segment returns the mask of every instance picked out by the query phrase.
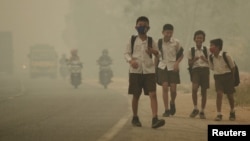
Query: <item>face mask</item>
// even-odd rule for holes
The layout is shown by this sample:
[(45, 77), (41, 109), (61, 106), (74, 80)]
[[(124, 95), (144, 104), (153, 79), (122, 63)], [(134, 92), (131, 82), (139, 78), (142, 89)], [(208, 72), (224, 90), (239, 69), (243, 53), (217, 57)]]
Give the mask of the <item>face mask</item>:
[(215, 52), (215, 47), (210, 47), (210, 52), (213, 53)]
[(147, 32), (148, 28), (145, 26), (140, 26), (135, 28), (137, 29), (137, 30), (139, 34), (145, 34)]

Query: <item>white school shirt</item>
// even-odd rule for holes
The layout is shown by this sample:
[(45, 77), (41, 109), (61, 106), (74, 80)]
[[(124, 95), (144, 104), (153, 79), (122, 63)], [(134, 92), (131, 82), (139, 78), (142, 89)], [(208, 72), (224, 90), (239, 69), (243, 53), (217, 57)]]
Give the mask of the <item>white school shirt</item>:
[[(209, 67), (209, 66), (208, 62), (205, 61), (199, 58), (197, 61), (195, 61), (192, 67), (192, 68), (203, 67)], [(201, 49), (197, 49), (199, 48), (195, 47), (195, 53), (194, 57), (198, 57), (203, 56), (205, 57), (205, 55), (203, 51), (204, 50), (204, 46), (202, 46)], [(188, 59), (192, 59), (191, 47), (188, 52)], [(208, 47), (207, 50), (207, 56), (209, 57), (208, 51)]]
[[(144, 74), (155, 73), (155, 65), (153, 59), (153, 53), (152, 55), (152, 59), (146, 52), (146, 51), (148, 48), (148, 41), (146, 40), (142, 41), (139, 37), (138, 35), (135, 40), (134, 45), (133, 54), (131, 54), (131, 38), (130, 38), (128, 43), (125, 49), (124, 56), (126, 61), (128, 62), (134, 58), (138, 63), (138, 68), (133, 68), (130, 64), (129, 67), (129, 72), (132, 73), (142, 73)], [(152, 48), (156, 50), (158, 50), (158, 48), (156, 45), (156, 44), (152, 38)]]
[(162, 41), (163, 41), (162, 48), (162, 52), (164, 53), (160, 54), (163, 56), (163, 60), (162, 57), (158, 65), (158, 68), (163, 69), (165, 69), (167, 67), (168, 70), (172, 70), (174, 69), (174, 65), (176, 61), (176, 55), (179, 50), (180, 50), (181, 46), (179, 40), (174, 38), (171, 38), (169, 42), (165, 42), (163, 38)]
[[(214, 55), (212, 56), (213, 60), (213, 63), (210, 62), (209, 64), (211, 65), (209, 65), (211, 69), (211, 71), (212, 69), (215, 75), (223, 74), (231, 72), (230, 67), (229, 69), (225, 61), (224, 60), (222, 53), (224, 52), (221, 51), (218, 56), (219, 57), (215, 57)], [(231, 68), (235, 67), (235, 65), (232, 60), (232, 59), (228, 53), (226, 53), (226, 56), (228, 60), (229, 64), (231, 67)], [(210, 61), (210, 59), (208, 60)]]

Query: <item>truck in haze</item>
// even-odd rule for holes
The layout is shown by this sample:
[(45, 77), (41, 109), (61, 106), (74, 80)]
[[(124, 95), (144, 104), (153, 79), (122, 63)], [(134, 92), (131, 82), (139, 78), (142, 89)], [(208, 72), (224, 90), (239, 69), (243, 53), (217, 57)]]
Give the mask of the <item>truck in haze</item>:
[(54, 47), (50, 45), (46, 44), (37, 44), (30, 47), (30, 51), (28, 55), (29, 59), (30, 76), (31, 78), (42, 77), (47, 76), (45, 77), (55, 78), (57, 77), (58, 63), (58, 58), (57, 53)]
[(12, 74), (13, 72), (14, 59), (12, 58), (14, 58), (13, 53), (14, 53), (13, 50), (12, 39), (13, 41), (12, 37), (12, 33), (8, 31), (4, 31), (0, 32), (0, 72), (3, 73), (8, 73)]

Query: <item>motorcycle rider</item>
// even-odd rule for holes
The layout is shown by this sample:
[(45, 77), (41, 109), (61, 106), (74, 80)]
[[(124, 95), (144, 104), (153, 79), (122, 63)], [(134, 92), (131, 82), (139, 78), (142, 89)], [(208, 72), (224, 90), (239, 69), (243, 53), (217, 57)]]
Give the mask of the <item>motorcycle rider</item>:
[(67, 64), (68, 66), (68, 59), (66, 58), (66, 54), (62, 54), (62, 55), (59, 61), (60, 65), (60, 71), (61, 75), (63, 78), (64, 79), (68, 76), (69, 72), (68, 68)]
[(83, 68), (82, 64), (80, 60), (80, 57), (78, 55), (78, 50), (76, 49), (72, 49), (71, 52), (71, 56), (69, 60), (68, 61), (69, 67), (70, 65), (71, 79), (71, 83), (73, 80), (73, 76), (74, 74), (72, 73), (78, 73), (79, 79), (81, 84), (81, 78), (82, 80), (81, 73), (81, 69)]
[(105, 48), (102, 52), (102, 54), (97, 61), (97, 62), (99, 66), (99, 71), (100, 69), (99, 74), (99, 78), (100, 82), (101, 82), (103, 74), (103, 72), (104, 74), (106, 70), (108, 73), (109, 79), (110, 77), (110, 83), (111, 81), (112, 76), (113, 78), (113, 73), (111, 69), (112, 60), (110, 56), (108, 54), (108, 50), (106, 49)]

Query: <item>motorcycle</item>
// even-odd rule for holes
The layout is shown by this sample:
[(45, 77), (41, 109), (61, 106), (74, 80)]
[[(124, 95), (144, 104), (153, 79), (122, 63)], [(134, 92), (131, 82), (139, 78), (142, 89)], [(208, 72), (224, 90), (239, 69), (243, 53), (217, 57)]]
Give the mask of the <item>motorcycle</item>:
[(72, 61), (69, 65), (71, 75), (70, 76), (71, 80), (71, 84), (75, 87), (73, 88), (78, 88), (78, 87), (81, 83), (81, 73), (82, 67), (83, 67), (81, 62), (77, 61)]
[(69, 76), (70, 72), (69, 71), (69, 67), (67, 65), (63, 64), (60, 66), (60, 74), (63, 79), (65, 79)]
[(104, 88), (107, 89), (109, 84), (112, 82), (111, 78), (113, 77), (113, 73), (111, 69), (109, 68), (102, 68), (99, 73), (99, 79), (101, 86), (102, 84)]

